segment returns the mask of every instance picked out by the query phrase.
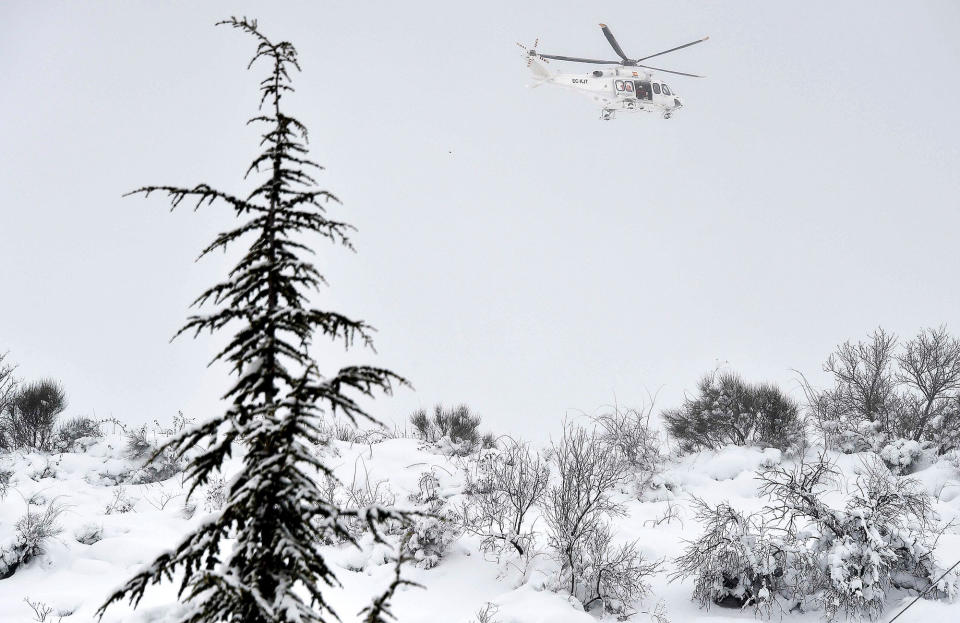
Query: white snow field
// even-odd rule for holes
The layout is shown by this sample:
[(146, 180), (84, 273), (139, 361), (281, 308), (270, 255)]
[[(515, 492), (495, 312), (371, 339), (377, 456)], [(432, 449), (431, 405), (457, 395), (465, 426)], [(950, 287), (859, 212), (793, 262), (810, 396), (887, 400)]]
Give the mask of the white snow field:
[[(11, 544), (17, 520), (29, 509), (39, 513), (51, 505), (63, 506), (57, 522), (62, 531), (47, 542), (44, 552), (0, 582), (0, 621), (7, 623), (37, 620), (26, 599), (53, 609), (45, 621), (89, 622), (108, 594), (159, 553), (177, 544), (180, 536), (216, 512), (217, 488), (200, 489), (187, 504), (180, 474), (154, 484), (134, 484), (145, 479), (138, 467), (143, 462), (129, 458), (124, 434), (113, 432), (102, 438), (81, 440), (74, 452), (47, 455), (19, 452), (0, 456), (0, 471), (12, 472), (5, 497), (0, 502), (0, 549)], [(694, 454), (667, 463), (662, 473), (640, 501), (632, 490), (618, 493), (629, 509), (628, 516), (614, 519), (619, 539), (639, 539), (646, 558), (666, 558), (665, 566), (651, 581), (652, 589), (629, 621), (755, 621), (754, 611), (714, 607), (703, 611), (691, 600), (692, 580), (668, 582), (673, 559), (701, 530), (691, 516), (691, 494), (713, 503), (725, 500), (745, 510), (758, 509), (765, 501), (757, 497), (754, 469), (786, 460), (775, 450), (729, 447), (719, 451)], [(514, 559), (491, 560), (480, 548), (477, 536), (455, 535), (435, 566), (407, 564), (404, 575), (426, 588), (403, 587), (395, 598), (393, 611), (401, 623), (470, 623), (488, 602), (495, 604), (493, 621), (501, 623), (586, 623), (617, 618), (586, 611), (553, 588), (558, 568), (547, 552), (545, 542), (525, 573)], [(477, 457), (453, 458), (417, 440), (397, 437), (372, 444), (332, 441), (326, 455), (342, 482), (395, 499), (397, 505), (413, 506), (425, 473), (433, 473), (437, 495), (456, 507), (463, 499), (466, 470), (473, 468)], [(379, 544), (361, 549), (346, 545), (330, 545), (327, 549), (343, 588), (329, 590), (342, 621), (355, 621), (359, 610), (388, 583), (393, 571), (389, 548)], [(955, 466), (945, 461), (926, 465), (914, 474), (934, 497), (936, 509), (944, 522), (960, 518), (960, 477)], [(110, 608), (104, 622), (173, 622), (177, 612), (175, 585), (150, 588), (136, 612), (123, 605)], [(960, 604), (922, 599), (897, 622), (960, 622)], [(960, 532), (953, 527), (939, 540), (937, 556), (944, 568), (960, 558)], [(914, 596), (904, 593), (892, 595), (880, 620), (890, 620)], [(773, 620), (804, 622), (823, 620), (821, 612), (773, 613)], [(856, 455), (834, 456), (847, 479), (853, 477), (860, 464)], [(672, 504), (677, 518), (658, 522)], [(542, 534), (543, 522), (539, 519), (535, 526)]]

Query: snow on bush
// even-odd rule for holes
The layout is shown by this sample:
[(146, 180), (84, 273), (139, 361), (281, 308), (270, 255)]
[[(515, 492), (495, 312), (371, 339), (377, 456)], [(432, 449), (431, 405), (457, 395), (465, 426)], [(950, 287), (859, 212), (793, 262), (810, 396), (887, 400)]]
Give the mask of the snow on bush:
[(702, 500), (695, 500), (696, 518), (703, 524), (704, 533), (689, 544), (677, 561), (673, 578), (694, 577), (694, 598), (703, 607), (716, 604), (741, 608), (751, 606), (760, 614), (769, 618), (775, 606), (783, 611), (821, 608), (828, 619), (874, 617), (882, 613), (892, 589), (918, 591), (934, 597), (952, 597), (957, 591), (956, 575), (939, 580), (941, 572), (932, 553), (939, 533), (930, 498), (915, 480), (896, 476), (877, 460), (864, 462), (862, 473), (855, 478), (842, 509), (828, 505), (824, 495), (834, 490), (842, 474), (822, 457), (812, 461), (801, 461), (795, 466), (774, 466), (759, 472), (760, 492), (770, 500), (760, 513), (745, 514), (724, 503), (712, 507)]
[(682, 555), (676, 561), (672, 579), (694, 577), (693, 599), (702, 607), (708, 608), (713, 604), (729, 607), (743, 608), (749, 606), (762, 613), (768, 611), (773, 594), (782, 589), (782, 581), (787, 569), (786, 549), (781, 539), (775, 538), (765, 526), (763, 518), (758, 514), (744, 514), (724, 502), (712, 507), (701, 498), (693, 498), (694, 517), (703, 525), (704, 531), (696, 540), (690, 542)]
[[(932, 552), (939, 534), (938, 519), (933, 510), (930, 498), (915, 479), (894, 476), (880, 461), (866, 459), (842, 510), (833, 508), (824, 501), (823, 495), (842, 475), (821, 457), (813, 462), (802, 461), (793, 468), (778, 467), (762, 472), (760, 492), (772, 500), (766, 511), (785, 523), (788, 537), (803, 544), (817, 559), (824, 572), (820, 584), (810, 588), (819, 592), (818, 598), (828, 618), (832, 620), (841, 614), (848, 617), (875, 617), (881, 613), (891, 588), (927, 591), (928, 596), (947, 597), (956, 594), (956, 576), (937, 582), (940, 572)], [(812, 529), (809, 533), (798, 531), (797, 526), (802, 522)]]
[(428, 516), (415, 519), (409, 531), (409, 537), (406, 541), (404, 553), (412, 558), (418, 566), (428, 569), (437, 566), (448, 546), (457, 536), (448, 517), (444, 516)]
[(879, 456), (894, 474), (899, 474), (909, 473), (923, 453), (923, 449), (920, 443), (913, 440), (897, 439), (885, 445), (880, 449)]
[(8, 470), (4, 469), (0, 469), (0, 501), (2, 501), (6, 496), (9, 489), (9, 486), (12, 481), (13, 475), (13, 471)]
[(44, 553), (47, 540), (61, 533), (61, 529), (57, 522), (60, 516), (65, 510), (64, 506), (55, 501), (51, 502), (42, 512), (31, 509), (28, 500), (27, 511), (15, 524), (15, 533), (11, 542), (7, 544), (0, 544), (0, 580), (5, 579), (13, 575), (18, 568)]
[(82, 525), (73, 535), (77, 542), (87, 545), (91, 545), (103, 539), (103, 526), (98, 524), (90, 523)]

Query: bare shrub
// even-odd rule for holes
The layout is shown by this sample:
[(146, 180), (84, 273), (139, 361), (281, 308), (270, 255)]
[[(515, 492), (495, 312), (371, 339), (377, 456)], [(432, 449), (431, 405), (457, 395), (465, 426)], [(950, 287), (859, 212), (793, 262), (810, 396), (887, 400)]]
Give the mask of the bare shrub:
[(611, 531), (608, 522), (601, 522), (586, 541), (584, 556), (585, 565), (582, 572), (583, 594), (581, 599), (584, 609), (589, 609), (598, 601), (604, 611), (617, 613), (622, 620), (632, 615), (632, 604), (646, 596), (650, 589), (647, 579), (659, 571), (663, 563), (662, 560), (647, 562), (637, 547), (637, 541), (614, 545)]
[(6, 444), (14, 449), (25, 448), (38, 451), (47, 451), (51, 449), (54, 429), (59, 415), (66, 407), (66, 396), (62, 386), (56, 381), (49, 378), (24, 385), (18, 389), (7, 407), (2, 426), (6, 433)]
[(495, 617), (499, 611), (499, 607), (492, 602), (486, 602), (484, 606), (477, 611), (470, 623), (497, 623), (498, 619)]
[(18, 387), (19, 381), (14, 375), (16, 366), (8, 361), (8, 352), (0, 353), (0, 451), (10, 451), (13, 447), (12, 440), (9, 439), (5, 423), (6, 415), (12, 407), (12, 403)]
[(176, 454), (171, 447), (161, 441), (160, 436), (170, 436), (169, 432), (162, 430), (156, 423), (152, 431), (145, 425), (128, 432), (126, 436), (126, 448), (128, 456), (132, 459), (144, 461), (142, 465), (132, 473), (128, 481), (133, 484), (150, 484), (163, 481), (175, 476), (183, 471), (183, 459)]
[(229, 493), (225, 479), (221, 478), (213, 478), (206, 487), (204, 494), (203, 507), (206, 512), (213, 512), (220, 511), (223, 507), (227, 499)]
[[(372, 480), (363, 458), (358, 456), (350, 484), (344, 484), (330, 474), (325, 477), (322, 486), (328, 496), (346, 511), (359, 511), (366, 508), (377, 507), (392, 507), (396, 502), (396, 495), (386, 479)], [(369, 522), (359, 514), (342, 519), (343, 523), (350, 537), (355, 540), (371, 529)], [(400, 530), (396, 522), (384, 522), (383, 530), (389, 534)], [(359, 474), (358, 465), (363, 467), (363, 476)]]
[(4, 579), (13, 575), (17, 569), (44, 553), (48, 540), (58, 535), (62, 531), (57, 521), (66, 508), (62, 505), (53, 500), (42, 512), (32, 510), (27, 503), (27, 512), (16, 522), (13, 542), (9, 546), (0, 547), (0, 579)]
[(410, 422), (418, 436), (426, 442), (441, 444), (449, 454), (463, 456), (482, 448), (492, 447), (495, 441), (491, 434), (482, 435), (479, 431), (481, 416), (472, 412), (467, 405), (460, 405), (453, 408), (446, 408), (437, 403), (431, 417), (423, 408), (410, 415)]
[(663, 447), (664, 442), (659, 431), (651, 425), (650, 420), (654, 407), (654, 402), (651, 397), (649, 405), (641, 409), (630, 408), (622, 409), (617, 405), (592, 418), (601, 432), (602, 441), (611, 447), (615, 447), (637, 476), (637, 490), (642, 491), (649, 485), (650, 481), (659, 471), (664, 459)]
[[(54, 613), (54, 608), (43, 602), (39, 601), (33, 601), (25, 596), (24, 601), (34, 614), (34, 618), (33, 621), (37, 623), (47, 623), (49, 617), (52, 622), (51, 614), (52, 616)], [(58, 616), (58, 621), (62, 620), (62, 616)]]
[(80, 416), (68, 420), (59, 426), (54, 437), (53, 445), (56, 450), (62, 452), (70, 451), (75, 448), (78, 441), (87, 438), (99, 438), (103, 437), (103, 433), (100, 422), (88, 417)]
[(756, 445), (787, 450), (798, 446), (803, 442), (804, 432), (798, 404), (773, 384), (749, 384), (734, 373), (714, 373), (704, 376), (698, 384), (698, 396), (687, 398), (681, 408), (663, 411), (666, 428), (679, 443), (683, 451), (691, 452), (706, 449), (717, 449), (728, 444), (743, 446)]
[(106, 505), (104, 512), (107, 515), (128, 513), (135, 509), (135, 501), (129, 497), (123, 487), (118, 487), (114, 490), (112, 500)]
[(533, 538), (532, 528), (528, 521), (531, 509), (540, 502), (546, 492), (549, 481), (549, 466), (536, 451), (531, 451), (527, 445), (511, 438), (505, 438), (500, 449), (486, 452), (479, 465), (480, 478), (468, 477), (467, 488), (472, 492), (465, 506), (463, 515), (465, 530), (481, 537), (481, 546), (484, 550), (501, 554), (503, 547), (510, 547), (521, 556), (528, 555)]
[[(628, 602), (641, 597), (645, 589), (644, 577), (656, 569), (643, 562), (633, 543), (616, 549), (612, 546), (608, 523), (609, 517), (624, 514), (624, 507), (613, 499), (612, 494), (629, 480), (630, 467), (618, 449), (605, 443), (601, 433), (566, 423), (560, 441), (552, 446), (552, 460), (558, 482), (549, 488), (545, 498), (543, 513), (547, 523), (549, 543), (561, 566), (559, 582), (567, 587), (568, 592), (587, 605), (600, 600), (605, 609), (622, 612)], [(634, 575), (630, 578), (611, 571), (610, 565), (618, 565), (633, 569)]]

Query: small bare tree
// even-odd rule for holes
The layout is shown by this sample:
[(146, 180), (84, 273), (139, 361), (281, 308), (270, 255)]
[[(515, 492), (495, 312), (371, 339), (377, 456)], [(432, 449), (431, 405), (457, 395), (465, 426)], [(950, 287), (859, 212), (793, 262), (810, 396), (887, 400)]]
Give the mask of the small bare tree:
[(631, 473), (631, 468), (619, 449), (604, 442), (602, 433), (566, 423), (561, 438), (552, 448), (552, 460), (558, 481), (547, 492), (543, 511), (548, 527), (548, 541), (561, 565), (560, 583), (567, 585), (570, 594), (581, 600), (586, 607), (600, 600), (605, 609), (623, 612), (633, 600), (640, 599), (647, 590), (644, 578), (656, 571), (658, 564), (645, 563), (634, 542), (614, 548), (608, 522), (610, 517), (625, 514), (624, 506), (613, 498), (616, 489), (627, 483)]
[(824, 370), (834, 375), (833, 387), (823, 391), (816, 390), (804, 379), (808, 410), (828, 445), (838, 444), (844, 451), (881, 450), (885, 445), (900, 439), (930, 443), (942, 453), (960, 444), (960, 340), (953, 337), (942, 327), (924, 329), (898, 349), (896, 337), (880, 328), (873, 332), (867, 341), (842, 343), (824, 365)]
[(588, 609), (595, 603), (600, 602), (606, 611), (620, 612), (622, 620), (634, 613), (630, 610), (632, 603), (648, 594), (650, 589), (647, 579), (659, 571), (663, 564), (662, 560), (648, 562), (638, 548), (638, 541), (629, 542), (615, 545), (609, 523), (601, 522), (586, 543), (586, 558), (589, 562), (583, 573), (584, 594), (583, 601), (584, 609)]
[(0, 353), (0, 451), (9, 450), (12, 444), (7, 435), (5, 428), (4, 422), (7, 412), (12, 406), (12, 401), (18, 386), (18, 379), (14, 376), (15, 366), (8, 361), (8, 353)]
[(896, 381), (893, 366), (897, 337), (878, 327), (869, 337), (868, 341), (853, 342), (847, 341), (837, 347), (836, 351), (829, 356), (824, 366), (824, 370), (833, 374), (835, 379), (834, 398), (837, 408), (849, 413), (854, 413), (871, 422), (886, 419), (889, 415), (891, 402), (895, 396)]
[(481, 483), (470, 483), (473, 491), (464, 509), (464, 524), (466, 530), (482, 538), (481, 545), (485, 550), (499, 551), (499, 546), (510, 546), (522, 557), (528, 554), (533, 537), (532, 529), (528, 521), (530, 512), (542, 499), (549, 483), (549, 467), (538, 453), (519, 440), (504, 438), (500, 451), (492, 451), (482, 462)]
[(915, 391), (917, 395), (912, 411), (915, 416), (911, 418), (912, 438), (917, 441), (922, 440), (932, 421), (938, 417), (942, 417), (950, 412), (951, 403), (960, 388), (960, 340), (950, 336), (945, 327), (929, 328), (920, 332), (917, 336), (906, 343), (902, 351), (896, 358), (900, 368), (896, 376), (897, 380)]

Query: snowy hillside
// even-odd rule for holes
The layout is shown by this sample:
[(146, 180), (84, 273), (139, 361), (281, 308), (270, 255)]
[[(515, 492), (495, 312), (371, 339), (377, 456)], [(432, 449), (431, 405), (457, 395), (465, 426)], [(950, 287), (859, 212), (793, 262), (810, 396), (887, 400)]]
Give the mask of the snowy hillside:
[[(8, 484), (0, 506), (0, 547), (9, 552), (16, 542), (17, 522), (29, 512), (37, 519), (52, 508), (56, 534), (45, 540), (41, 552), (0, 581), (0, 622), (37, 620), (27, 598), (39, 609), (51, 608), (45, 621), (88, 622), (111, 591), (220, 507), (223, 491), (216, 484), (201, 489), (188, 501), (181, 475), (141, 469), (144, 460), (130, 457), (138, 452), (124, 433), (107, 428), (105, 437), (80, 439), (69, 452), (50, 454), (19, 452), (0, 455), (0, 473)], [(374, 443), (350, 443), (333, 439), (322, 451), (343, 485), (332, 490), (345, 502), (388, 503), (435, 512), (447, 522), (421, 519), (413, 547), (418, 562), (404, 566), (406, 576), (425, 588), (403, 587), (394, 601), (394, 612), (402, 623), (493, 621), (504, 623), (580, 623), (617, 618), (594, 609), (588, 614), (557, 585), (559, 566), (547, 549), (542, 518), (532, 517), (535, 554), (524, 564), (516, 554), (483, 552), (480, 537), (459, 529), (456, 520), (468, 499), (472, 479), (482, 470), (480, 451), (464, 457), (448, 456), (439, 446), (408, 438), (390, 438)], [(766, 501), (757, 495), (756, 469), (794, 461), (776, 450), (729, 446), (719, 451), (706, 451), (668, 460), (653, 479), (639, 487), (635, 483), (612, 494), (626, 507), (626, 515), (612, 518), (616, 541), (637, 541), (644, 559), (666, 561), (650, 579), (650, 591), (642, 601), (632, 605), (632, 621), (755, 620), (753, 609), (699, 608), (691, 599), (693, 580), (667, 581), (687, 540), (702, 532), (690, 506), (694, 495), (711, 504), (726, 501), (744, 511), (758, 510)], [(378, 543), (361, 530), (362, 550), (346, 544), (330, 544), (326, 549), (344, 588), (334, 591), (333, 604), (343, 620), (348, 622), (393, 576), (392, 548)], [(960, 518), (960, 479), (955, 464), (944, 461), (924, 465), (913, 475), (933, 497), (935, 509), (945, 523)], [(173, 585), (149, 591), (135, 615), (123, 605), (109, 609), (104, 622), (168, 621), (177, 609)], [(905, 620), (929, 623), (957, 621), (960, 604), (924, 599), (910, 610)], [(863, 465), (863, 455), (831, 455), (846, 479), (832, 495), (840, 500)], [(941, 538), (935, 551), (942, 565), (960, 559), (960, 533), (952, 527)], [(774, 613), (773, 618), (800, 622), (822, 620), (822, 612)], [(887, 620), (913, 596), (896, 592), (881, 620)], [(400, 532), (386, 535), (395, 544)], [(477, 616), (486, 607), (489, 618)]]

